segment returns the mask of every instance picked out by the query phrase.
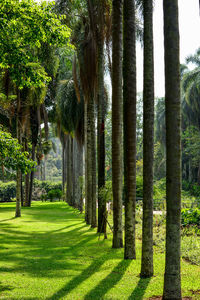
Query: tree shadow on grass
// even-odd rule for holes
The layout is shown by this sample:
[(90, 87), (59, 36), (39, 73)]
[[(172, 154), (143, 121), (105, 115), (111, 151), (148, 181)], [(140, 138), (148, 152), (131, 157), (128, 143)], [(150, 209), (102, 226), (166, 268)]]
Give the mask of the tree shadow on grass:
[(103, 296), (113, 287), (121, 280), (123, 276), (131, 262), (131, 260), (123, 260), (119, 262), (119, 263), (106, 278), (105, 278), (94, 288), (86, 295), (84, 299), (86, 300), (97, 299), (103, 299)]
[[(67, 283), (64, 287), (59, 290), (53, 295), (45, 299), (48, 300), (55, 300), (62, 299), (67, 295), (73, 290), (75, 289), (82, 283), (90, 277), (99, 271), (102, 265), (108, 260), (112, 258), (113, 258), (113, 252), (116, 258), (117, 257), (118, 257), (116, 252), (115, 254), (115, 250), (111, 249), (111, 250), (101, 257), (100, 257), (94, 261), (93, 262), (88, 268), (84, 269), (80, 275), (76, 276), (68, 282)], [(111, 274), (110, 274), (101, 282), (97, 288), (98, 290), (99, 295), (100, 293), (100, 289), (101, 291), (102, 296), (103, 295), (119, 281), (122, 277), (131, 261), (126, 261), (122, 260), (114, 269)], [(93, 289), (88, 295), (88, 298), (84, 298), (87, 299), (97, 299), (95, 296), (97, 292), (95, 292), (95, 288), (93, 293)], [(105, 287), (105, 283), (106, 281), (106, 285)], [(93, 296), (94, 293), (94, 298)]]
[(144, 296), (146, 290), (148, 286), (151, 279), (152, 278), (144, 278), (146, 279), (140, 278), (140, 280), (139, 280), (137, 285), (130, 296), (129, 296), (128, 300), (142, 300)]
[[(8, 291), (13, 289), (13, 287), (7, 285), (7, 286), (2, 285), (0, 281), (0, 294), (1, 294), (3, 291)], [(0, 296), (2, 296), (0, 295)]]
[(6, 245), (13, 244), (18, 245), (16, 249), (4, 248), (7, 251), (1, 255), (0, 261), (4, 263), (4, 265), (8, 262), (15, 262), (15, 267), (10, 268), (0, 267), (1, 272), (9, 271), (18, 272), (25, 272), (30, 274), (35, 277), (63, 277), (66, 270), (74, 270), (81, 271), (84, 267), (80, 264), (78, 264), (76, 258), (83, 255), (83, 250), (87, 244), (89, 248), (92, 247), (93, 240), (96, 239), (96, 234), (87, 234), (91, 229), (81, 223), (80, 222), (79, 226), (71, 230), (62, 232), (65, 228), (61, 228), (61, 232), (57, 231), (47, 232), (42, 232), (30, 233), (14, 230), (8, 226), (4, 230), (4, 234), (0, 236), (0, 244), (6, 243)]
[(0, 219), (0, 224), (2, 222), (9, 221), (15, 219), (15, 217), (12, 217), (12, 218), (1, 220)]

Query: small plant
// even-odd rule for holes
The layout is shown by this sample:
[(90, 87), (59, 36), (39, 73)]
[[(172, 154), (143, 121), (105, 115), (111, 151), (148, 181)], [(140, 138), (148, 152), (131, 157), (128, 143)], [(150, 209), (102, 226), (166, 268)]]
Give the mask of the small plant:
[(200, 227), (200, 209), (196, 208), (197, 209), (183, 209), (181, 213), (181, 223), (183, 227), (191, 225), (195, 225), (199, 227)]
[(100, 196), (107, 202), (113, 202), (112, 184), (112, 181), (106, 181), (105, 186), (101, 188), (100, 192)]

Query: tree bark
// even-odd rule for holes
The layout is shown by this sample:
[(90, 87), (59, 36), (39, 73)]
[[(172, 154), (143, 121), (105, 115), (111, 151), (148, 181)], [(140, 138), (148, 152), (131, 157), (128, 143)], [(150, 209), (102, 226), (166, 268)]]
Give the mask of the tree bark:
[(72, 205), (72, 193), (73, 189), (72, 182), (72, 178), (73, 174), (72, 169), (73, 165), (72, 158), (72, 146), (73, 148), (72, 142), (72, 138), (69, 134), (68, 139), (68, 150), (67, 167), (67, 203), (70, 205)]
[(171, 299), (176, 300), (181, 300), (181, 284), (180, 261), (181, 256), (180, 247), (181, 238), (180, 233), (181, 195), (181, 125), (180, 102), (180, 72), (179, 49), (179, 36), (178, 13), (178, 0), (164, 0), (164, 38), (165, 60), (165, 94), (166, 116), (166, 198), (167, 206), (166, 229), (166, 257), (164, 283), (163, 300)]
[[(29, 191), (28, 205), (25, 205), (29, 207), (31, 206), (32, 198), (33, 187), (34, 175), (35, 171), (33, 170), (32, 169), (30, 176)], [(34, 162), (35, 160), (35, 146), (36, 148), (35, 144), (32, 144), (32, 156), (31, 158)]]
[(96, 163), (95, 142), (95, 124), (94, 103), (94, 99), (90, 98), (87, 104), (87, 162), (86, 160), (87, 168), (86, 166), (87, 172), (87, 201), (86, 199), (87, 205), (87, 219), (86, 223), (91, 225), (92, 227), (96, 227)]
[(123, 12), (124, 16), (124, 24), (123, 28), (124, 32), (123, 49), (124, 49), (123, 62), (123, 78), (124, 122), (124, 188), (125, 210), (125, 244), (124, 259), (136, 259), (135, 244), (135, 214), (136, 192), (136, 60), (135, 37), (135, 5), (134, 0), (124, 0), (124, 8)]
[(96, 205), (97, 201), (96, 196), (96, 183), (97, 185), (96, 178), (96, 133), (95, 114), (95, 102), (94, 96), (91, 102), (91, 144), (91, 155), (92, 181), (92, 200), (91, 198), (92, 204), (92, 210), (91, 227), (93, 228), (97, 227), (97, 223), (96, 210), (97, 209)]
[(112, 178), (113, 200), (113, 248), (118, 248), (123, 247), (122, 220), (122, 10), (123, 0), (112, 0), (112, 41), (113, 45), (112, 52)]
[(87, 188), (88, 188), (87, 169), (87, 103), (85, 100), (84, 107), (84, 159), (85, 163), (84, 164), (85, 184), (85, 221), (88, 225), (89, 222), (88, 215), (88, 192)]
[[(21, 172), (19, 168), (18, 167), (16, 174), (16, 208), (15, 217), (21, 217)], [(17, 110), (16, 125), (17, 137), (19, 144), (21, 144), (21, 140), (20, 115), (21, 104), (20, 101), (20, 92), (21, 91), (17, 90)]]
[(104, 198), (102, 197), (100, 192), (101, 190), (105, 185), (105, 127), (104, 129), (105, 121), (105, 110), (104, 105), (105, 107), (104, 82), (104, 60), (103, 53), (104, 55), (103, 46), (103, 41), (100, 37), (100, 40), (98, 44), (98, 115), (97, 126), (98, 130), (97, 135), (98, 140), (97, 144), (98, 164), (98, 227), (97, 232), (102, 233), (106, 233), (106, 202)]
[(143, 0), (144, 29), (144, 66), (143, 77), (144, 75), (143, 83), (144, 87), (143, 94), (143, 214), (142, 237), (142, 251), (141, 272), (140, 276), (145, 278), (153, 276), (153, 171), (154, 149), (154, 70), (153, 47), (153, 0)]

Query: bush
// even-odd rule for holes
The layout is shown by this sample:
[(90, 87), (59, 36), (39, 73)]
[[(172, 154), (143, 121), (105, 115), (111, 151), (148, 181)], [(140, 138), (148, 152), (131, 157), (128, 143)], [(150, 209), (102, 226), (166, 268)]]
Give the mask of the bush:
[(62, 191), (62, 182), (45, 181), (42, 181), (35, 179), (34, 182), (34, 187), (40, 188), (42, 190), (46, 190), (44, 191), (48, 194), (49, 191), (52, 190), (58, 189), (58, 190)]
[(196, 208), (197, 209), (183, 209), (181, 213), (181, 222), (182, 226), (195, 225), (200, 226), (200, 209)]
[(0, 181), (0, 202), (11, 202), (12, 200), (12, 198), (16, 197), (16, 182), (14, 181), (9, 182), (5, 183)]
[(52, 202), (53, 200), (58, 199), (60, 200), (62, 196), (62, 191), (58, 189), (53, 189), (55, 190), (50, 190), (47, 195), (47, 199), (48, 199)]

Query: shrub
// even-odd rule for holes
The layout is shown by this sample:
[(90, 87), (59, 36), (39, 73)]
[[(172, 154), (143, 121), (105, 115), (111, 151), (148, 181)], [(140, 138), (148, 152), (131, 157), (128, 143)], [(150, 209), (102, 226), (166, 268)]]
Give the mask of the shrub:
[(0, 202), (11, 202), (12, 200), (12, 198), (16, 197), (16, 183), (15, 181), (7, 182), (5, 183), (0, 181)]
[(47, 195), (47, 200), (48, 198), (51, 202), (55, 199), (59, 199), (60, 200), (62, 196), (62, 191), (58, 189), (52, 189), (54, 190), (50, 190)]
[(45, 190), (46, 194), (47, 193), (51, 190), (53, 190), (57, 189), (61, 191), (62, 191), (62, 182), (45, 181), (42, 181), (35, 179), (34, 182), (34, 187), (35, 187)]
[(195, 225), (200, 226), (200, 209), (196, 208), (197, 209), (183, 209), (181, 213), (181, 222), (182, 226)]

